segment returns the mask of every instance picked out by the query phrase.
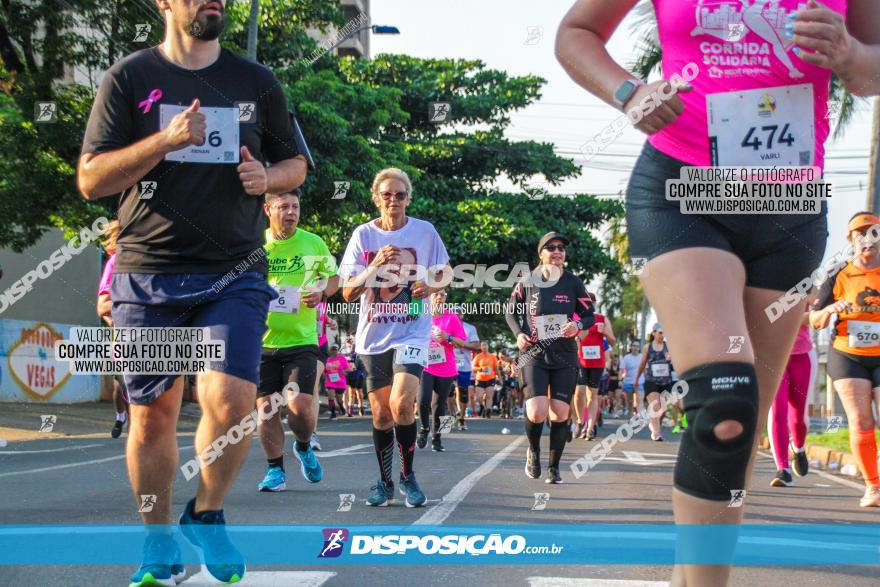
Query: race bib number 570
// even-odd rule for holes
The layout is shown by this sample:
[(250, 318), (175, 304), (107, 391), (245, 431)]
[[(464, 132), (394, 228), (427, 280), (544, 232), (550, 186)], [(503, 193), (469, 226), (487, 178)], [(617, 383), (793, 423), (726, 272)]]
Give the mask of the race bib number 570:
[[(198, 111), (206, 116), (206, 130), (205, 141), (203, 145), (191, 145), (182, 149), (166, 154), (165, 160), (194, 163), (228, 164), (239, 162), (239, 108), (210, 107), (202, 107)], [(181, 105), (160, 104), (160, 130), (164, 130), (175, 116), (189, 107)]]
[(815, 145), (813, 87), (809, 84), (797, 85), (710, 94), (706, 96), (711, 166), (813, 166)]
[(848, 346), (855, 348), (860, 348), (880, 346), (880, 323), (876, 322), (860, 321), (847, 321), (848, 339)]

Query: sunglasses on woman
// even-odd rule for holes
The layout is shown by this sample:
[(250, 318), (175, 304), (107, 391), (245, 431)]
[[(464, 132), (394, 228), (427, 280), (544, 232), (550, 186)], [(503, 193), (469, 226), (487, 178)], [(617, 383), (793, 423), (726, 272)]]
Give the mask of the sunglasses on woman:
[(385, 191), (387, 192), (381, 192), (380, 195), (384, 200), (388, 200), (392, 198), (392, 197), (398, 201), (402, 201), (406, 199), (408, 192), (404, 191), (396, 192)]
[(556, 245), (550, 244), (552, 245), (547, 245), (543, 248), (546, 250), (552, 252), (558, 251), (563, 252), (566, 250), (564, 245)]

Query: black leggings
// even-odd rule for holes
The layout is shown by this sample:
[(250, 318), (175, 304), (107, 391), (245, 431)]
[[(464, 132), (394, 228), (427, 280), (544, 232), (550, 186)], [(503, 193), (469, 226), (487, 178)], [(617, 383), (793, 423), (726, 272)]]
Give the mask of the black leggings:
[(422, 429), (428, 429), (429, 415), (433, 415), (433, 429), (435, 438), (439, 436), (440, 416), (446, 415), (447, 407), (447, 400), (450, 396), (455, 377), (437, 377), (423, 370), (421, 377), (421, 386), (419, 400), (419, 415)]

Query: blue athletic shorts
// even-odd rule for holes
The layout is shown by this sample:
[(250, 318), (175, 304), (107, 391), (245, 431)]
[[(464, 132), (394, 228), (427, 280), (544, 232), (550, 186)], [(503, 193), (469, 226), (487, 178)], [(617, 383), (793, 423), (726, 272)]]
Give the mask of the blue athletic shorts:
[(472, 373), (470, 372), (459, 372), (457, 378), (457, 387), (466, 391), (469, 387), (473, 385), (471, 377)]
[(634, 384), (630, 383), (623, 383), (622, 386), (623, 391), (628, 393), (632, 393), (635, 391), (634, 386)]
[[(277, 293), (268, 285), (266, 276), (255, 272), (245, 272), (223, 287), (219, 280), (225, 276), (216, 274), (158, 274), (114, 273), (109, 293), (113, 302), (112, 315), (114, 327), (209, 327), (211, 340), (225, 340), (225, 359), (221, 362), (211, 362), (209, 368), (258, 384), (262, 338), (267, 328), (266, 323), (269, 302), (277, 297)], [(149, 404), (172, 386), (178, 375), (126, 375), (124, 377), (131, 404)]]

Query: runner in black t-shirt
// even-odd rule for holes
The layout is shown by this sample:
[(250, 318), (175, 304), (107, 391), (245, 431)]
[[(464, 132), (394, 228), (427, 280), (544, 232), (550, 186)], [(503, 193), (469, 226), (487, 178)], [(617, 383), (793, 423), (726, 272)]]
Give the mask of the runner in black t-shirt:
[[(221, 48), (218, 38), (222, 29), (226, 1), (165, 0), (159, 3), (166, 22), (164, 41), (158, 46), (133, 53), (107, 70), (98, 91), (86, 130), (78, 172), (78, 187), (89, 201), (123, 192), (119, 212), (121, 227), (115, 272), (110, 290), (113, 323), (118, 327), (207, 327), (213, 340), (225, 340), (225, 362), (212, 362), (198, 380), (203, 417), (195, 439), (198, 454), (240, 422), (254, 409), (259, 360), (269, 301), (276, 296), (266, 282), (263, 242), (262, 196), (265, 192), (282, 193), (298, 187), (305, 179), (306, 160), (298, 155), (284, 94), (272, 71)], [(157, 495), (153, 510), (141, 516), (152, 527), (168, 527), (178, 458), (176, 431), (183, 379), (173, 374), (124, 376), (131, 400), (131, 418), (127, 454), (134, 494)], [(207, 572), (223, 584), (238, 581), (245, 575), (244, 559), (225, 533), (222, 503), (251, 445), (247, 437), (237, 443), (229, 442), (218, 459), (202, 469), (196, 497), (188, 503), (180, 520), (182, 533), (204, 554)], [(171, 533), (151, 532), (146, 540), (144, 562), (131, 579), (131, 585), (170, 584), (183, 573), (178, 545)]]
[(582, 281), (563, 267), (568, 239), (555, 232), (549, 232), (541, 238), (538, 248), (541, 265), (532, 275), (541, 274), (518, 284), (511, 295), (506, 312), (506, 320), (516, 338), (520, 354), (517, 364), (528, 388), (525, 394), (525, 431), (529, 441), (525, 471), (530, 478), (540, 478), (540, 440), (544, 421), (550, 416), (550, 453), (546, 483), (561, 483), (559, 464), (568, 434), (568, 414), (572, 396), (577, 380), (578, 361), (575, 337), (579, 331), (591, 327), (594, 322), (593, 305)]

